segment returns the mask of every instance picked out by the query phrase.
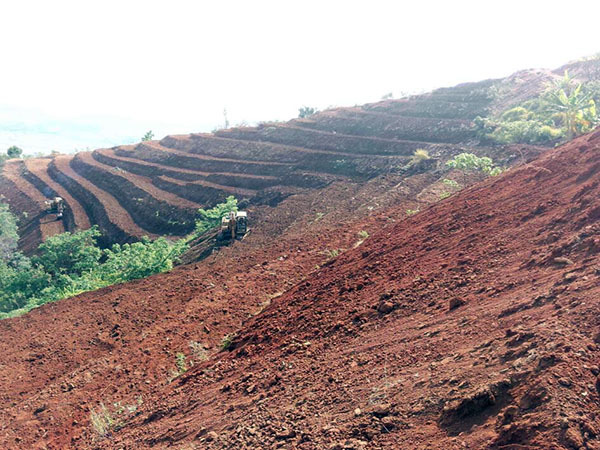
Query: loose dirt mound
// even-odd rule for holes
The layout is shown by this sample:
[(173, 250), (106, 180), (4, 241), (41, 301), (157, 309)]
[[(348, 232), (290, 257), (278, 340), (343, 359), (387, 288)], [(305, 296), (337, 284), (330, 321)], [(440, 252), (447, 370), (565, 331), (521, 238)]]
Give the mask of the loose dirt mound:
[(277, 299), (259, 315), (250, 320), (231, 342), (229, 350), (195, 367), (149, 399), (123, 429), (97, 444), (107, 448), (163, 447), (185, 443), (210, 448), (599, 448), (599, 412), (600, 270), (600, 132), (553, 151), (533, 163), (487, 181), (369, 238), (363, 245), (345, 253)]

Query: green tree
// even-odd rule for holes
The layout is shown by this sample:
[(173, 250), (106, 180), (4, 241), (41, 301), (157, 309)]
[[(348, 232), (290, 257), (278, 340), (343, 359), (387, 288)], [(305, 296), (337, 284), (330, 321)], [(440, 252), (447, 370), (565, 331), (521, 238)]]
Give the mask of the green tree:
[(10, 211), (7, 204), (0, 203), (0, 260), (8, 261), (16, 249), (19, 237), (18, 234), (17, 221)]
[(111, 248), (104, 251), (105, 262), (96, 270), (96, 276), (101, 279), (103, 284), (109, 285), (130, 280), (148, 277), (153, 274), (171, 270), (176, 259), (189, 248), (183, 239), (173, 243), (162, 237), (152, 241), (145, 236), (140, 242), (122, 245), (116, 244)]
[(198, 212), (200, 217), (196, 222), (196, 234), (201, 234), (219, 225), (222, 217), (226, 216), (231, 211), (235, 212), (238, 210), (237, 203), (237, 199), (233, 196), (229, 196), (224, 203), (217, 204), (214, 208), (206, 210), (200, 208)]
[(554, 83), (556, 84), (546, 92), (545, 99), (548, 110), (554, 113), (561, 118), (562, 124), (566, 135), (569, 140), (580, 134), (591, 130), (598, 124), (598, 118), (595, 102), (593, 98), (593, 93), (584, 89), (582, 83), (576, 84), (565, 70), (564, 78)]
[(12, 146), (8, 148), (6, 153), (8, 158), (19, 158), (23, 155), (23, 150), (16, 146)]
[(318, 112), (317, 108), (305, 106), (300, 108), (299, 109), (299, 113), (298, 117), (301, 118), (305, 118), (310, 116)]
[(151, 130), (147, 132), (146, 132), (142, 138), (142, 141), (149, 141), (153, 139), (154, 138), (154, 134)]
[(42, 266), (50, 275), (55, 276), (62, 274), (80, 275), (86, 272), (90, 272), (96, 268), (102, 256), (102, 251), (96, 246), (96, 239), (101, 234), (96, 226), (87, 230), (78, 232), (73, 234), (68, 232), (49, 237), (46, 241), (39, 246), (39, 255), (33, 258), (34, 263)]

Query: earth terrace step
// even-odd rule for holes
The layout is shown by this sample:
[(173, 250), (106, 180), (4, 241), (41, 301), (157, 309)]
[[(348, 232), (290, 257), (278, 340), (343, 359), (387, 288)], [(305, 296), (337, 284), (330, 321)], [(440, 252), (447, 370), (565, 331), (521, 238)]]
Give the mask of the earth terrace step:
[(46, 205), (45, 203), (48, 198), (33, 184), (29, 181), (27, 176), (25, 175), (28, 171), (22, 160), (7, 162), (4, 166), (4, 175), (7, 179), (11, 180), (18, 189), (38, 205), (39, 209), (38, 218), (42, 242), (52, 235), (63, 233), (65, 230), (63, 222), (59, 220), (56, 220), (56, 216), (46, 214)]
[[(273, 172), (283, 176), (294, 171), (303, 171), (318, 172), (326, 174), (340, 175), (350, 177), (357, 177), (362, 179), (374, 176), (400, 163), (395, 156), (370, 155), (358, 155), (349, 153), (343, 154), (337, 152), (314, 154), (303, 152), (296, 152), (303, 157), (296, 162), (287, 164), (279, 162), (275, 163), (281, 166), (278, 172)], [(194, 152), (194, 138), (191, 138), (186, 141), (178, 144), (172, 140), (167, 141), (167, 145), (178, 145), (179, 148), (185, 148), (187, 152)], [(238, 145), (252, 147), (256, 141), (248, 140), (241, 141), (238, 139), (222, 139), (221, 143), (234, 142)], [(230, 169), (232, 171), (237, 171), (241, 170), (238, 166)], [(212, 139), (211, 142), (219, 142), (219, 140)], [(286, 172), (282, 170), (282, 166), (286, 168)], [(204, 137), (196, 138), (196, 140), (200, 139), (204, 139)], [(185, 154), (184, 150), (179, 152)]]
[(186, 181), (195, 181), (201, 179), (214, 183), (233, 187), (251, 189), (263, 189), (271, 186), (294, 183), (296, 181), (289, 177), (264, 176), (247, 174), (240, 174), (225, 172), (210, 173), (170, 167), (133, 158), (129, 158), (115, 155), (114, 150), (97, 150), (93, 153), (93, 157), (97, 160), (108, 165), (121, 168), (134, 173), (151, 178), (152, 183), (156, 185), (156, 177), (163, 175), (174, 179)]
[(73, 215), (74, 228), (82, 230), (91, 228), (91, 224), (85, 210), (79, 202), (62, 186), (50, 177), (48, 173), (48, 167), (51, 162), (50, 158), (37, 158), (25, 160), (25, 164), (31, 174), (45, 184), (54, 193), (64, 199), (68, 207), (65, 212), (66, 215)]
[(156, 199), (168, 203), (173, 206), (189, 209), (199, 209), (201, 205), (182, 198), (166, 191), (160, 189), (153, 185), (150, 178), (126, 171), (119, 167), (114, 167), (100, 162), (94, 157), (93, 152), (83, 152), (78, 154), (82, 161), (88, 164), (93, 165), (102, 170), (113, 173), (131, 182), (151, 196)]
[[(35, 173), (33, 172), (45, 173), (50, 160), (46, 158), (42, 159), (36, 159), (29, 159), (24, 161), (27, 171), (23, 172), (23, 177), (26, 179), (48, 198), (60, 196), (55, 189), (52, 188)], [(61, 196), (64, 200), (67, 206), (63, 212), (63, 216), (61, 220), (62, 224), (62, 232), (67, 231), (72, 232), (76, 229), (74, 215), (71, 206), (72, 202), (68, 203), (67, 198)], [(41, 217), (42, 222), (48, 222), (51, 217), (55, 222), (57, 217), (53, 216)], [(60, 189), (64, 192), (67, 192), (63, 189)], [(36, 170), (41, 167), (41, 170)], [(72, 199), (69, 194), (68, 197)]]
[(383, 156), (406, 157), (411, 156), (415, 150), (422, 148), (426, 149), (442, 145), (448, 146), (452, 144), (443, 144), (420, 141), (385, 139), (374, 137), (348, 135), (336, 132), (319, 130), (287, 124), (272, 123), (253, 128), (248, 127), (240, 128), (234, 128), (218, 131), (217, 134), (225, 137), (229, 136), (238, 139), (283, 143), (291, 143), (296, 145), (300, 143), (309, 148), (323, 148), (335, 151), (346, 151), (367, 154), (371, 153)]
[(404, 100), (396, 101), (392, 100), (363, 106), (363, 110), (371, 112), (380, 112), (392, 115), (397, 115), (403, 117), (417, 117), (451, 119), (467, 119), (471, 120), (479, 116), (486, 116), (491, 102), (491, 98), (477, 102), (461, 102), (436, 99), (433, 97), (426, 99), (419, 99), (419, 101), (409, 100)]
[(333, 131), (353, 135), (372, 135), (395, 139), (457, 144), (476, 138), (476, 134), (470, 121), (460, 120), (401, 117), (377, 113), (346, 109), (320, 113), (313, 118), (307, 119), (296, 119), (292, 121), (294, 125), (326, 131)]
[(158, 235), (175, 235), (182, 236), (188, 233), (194, 228), (196, 207), (190, 208), (176, 206), (154, 197), (140, 187), (135, 185), (135, 180), (129, 180), (109, 166), (99, 163), (92, 158), (90, 153), (83, 152), (76, 155), (70, 162), (71, 167), (81, 176), (118, 200), (118, 204), (122, 207), (140, 228)]
[(134, 223), (132, 219), (113, 196), (100, 189), (74, 171), (70, 165), (72, 156), (64, 155), (55, 157), (48, 167), (48, 172), (51, 178), (66, 188), (73, 197), (78, 200), (85, 210), (92, 223), (97, 224), (103, 233), (98, 241), (100, 245), (106, 247), (116, 243), (133, 242), (146, 235), (152, 238), (158, 237), (147, 232)]
[[(213, 207), (217, 204), (224, 202), (227, 197), (231, 195), (236, 195), (239, 200), (250, 200), (256, 191), (245, 189), (240, 190), (229, 186), (224, 189), (220, 188), (219, 185), (207, 182), (200, 183), (199, 181), (186, 181), (169, 177), (165, 175), (160, 175), (154, 179), (154, 184), (163, 189), (190, 200), (204, 205), (205, 209)], [(242, 192), (250, 195), (247, 197), (242, 197)]]
[(22, 175), (27, 170), (22, 160), (12, 161), (6, 162), (3, 168), (3, 176), (11, 181), (17, 188), (19, 190), (33, 201), (38, 207), (40, 211), (45, 211), (45, 202), (48, 198)]
[(220, 172), (224, 172), (265, 176), (280, 176), (288, 173), (294, 168), (293, 165), (281, 163), (248, 161), (220, 158), (215, 158), (202, 155), (193, 154), (178, 150), (164, 147), (160, 145), (144, 143), (136, 147), (136, 150), (125, 150), (121, 148), (114, 148), (115, 154), (119, 156), (132, 157), (147, 161), (177, 168), (183, 168), (196, 171), (213, 173)]
[(317, 155), (328, 155), (336, 157), (342, 156), (351, 157), (374, 157), (389, 158), (391, 155), (379, 155), (372, 153), (363, 154), (355, 152), (351, 152), (336, 150), (331, 150), (315, 149), (289, 144), (284, 144), (267, 142), (228, 136), (224, 132), (216, 135), (200, 134), (191, 135), (191, 140), (197, 142), (198, 145), (189, 149), (190, 152), (195, 153), (218, 155), (235, 154), (240, 158), (246, 158), (252, 160), (268, 155), (278, 162), (299, 163), (307, 159), (313, 158)]
[[(223, 155), (234, 153), (237, 158), (247, 158), (251, 160), (255, 158), (269, 156), (280, 162), (288, 162), (295, 165), (296, 170), (309, 171), (315, 173), (332, 174), (348, 176), (357, 176), (361, 177), (365, 175), (364, 168), (377, 167), (384, 169), (389, 166), (390, 159), (396, 157), (388, 155), (361, 154), (326, 150), (314, 150), (296, 146), (277, 144), (252, 140), (199, 134), (192, 136), (191, 140), (197, 142), (199, 146), (189, 149), (190, 152), (203, 152), (204, 154)], [(340, 166), (340, 162), (346, 162), (353, 161), (354, 163)], [(353, 170), (347, 171), (353, 166)]]

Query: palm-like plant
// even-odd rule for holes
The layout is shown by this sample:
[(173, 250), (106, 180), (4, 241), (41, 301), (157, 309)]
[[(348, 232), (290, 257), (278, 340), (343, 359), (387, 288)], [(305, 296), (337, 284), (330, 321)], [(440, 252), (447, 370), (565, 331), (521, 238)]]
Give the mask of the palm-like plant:
[(598, 117), (595, 102), (592, 97), (592, 93), (582, 90), (582, 83), (575, 84), (566, 70), (564, 77), (560, 80), (556, 82), (552, 88), (548, 90), (546, 97), (547, 106), (548, 110), (560, 116), (568, 139), (572, 139), (579, 134), (589, 131), (598, 124)]

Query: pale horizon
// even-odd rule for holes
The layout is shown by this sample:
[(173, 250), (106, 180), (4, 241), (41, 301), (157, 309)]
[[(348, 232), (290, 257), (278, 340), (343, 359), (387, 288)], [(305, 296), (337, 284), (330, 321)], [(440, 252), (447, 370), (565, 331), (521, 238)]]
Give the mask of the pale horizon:
[[(391, 91), (395, 97), (464, 82), (503, 77), (529, 68), (553, 68), (599, 51), (594, 24), (600, 5), (590, 2), (570, 2), (569, 9), (576, 18), (542, 1), (521, 2), (511, 1), (494, 4), (471, 1), (443, 2), (425, 1), (415, 5), (399, 5), (394, 2), (308, 1), (297, 4), (270, 1), (240, 2), (207, 5), (197, 2), (123, 2), (108, 1), (93, 5), (76, 1), (4, 3), (0, 8), (0, 34), (4, 65), (0, 78), (0, 152), (15, 144), (28, 154), (89, 149), (136, 142), (150, 129), (158, 139), (168, 134), (207, 132), (224, 125), (223, 109), (227, 109), (230, 125), (292, 119), (303, 105), (322, 109), (377, 101)], [(576, 15), (578, 8), (587, 12), (581, 16)]]

